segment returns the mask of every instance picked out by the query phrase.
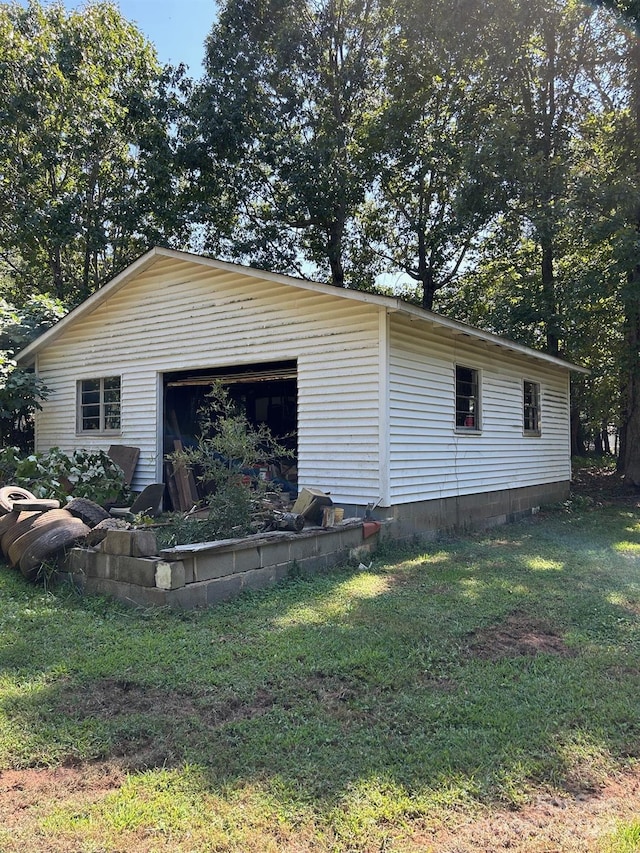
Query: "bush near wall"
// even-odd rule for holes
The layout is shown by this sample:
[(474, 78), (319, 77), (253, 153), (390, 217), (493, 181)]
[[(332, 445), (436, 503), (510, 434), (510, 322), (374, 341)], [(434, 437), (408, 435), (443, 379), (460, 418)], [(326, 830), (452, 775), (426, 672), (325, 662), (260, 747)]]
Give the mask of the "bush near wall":
[(118, 502), (128, 497), (122, 469), (103, 451), (76, 450), (69, 456), (58, 448), (53, 448), (45, 453), (34, 453), (25, 455), (16, 447), (0, 448), (0, 483), (16, 485), (29, 490), (37, 497), (59, 499), (63, 505), (70, 496), (89, 498), (99, 504)]

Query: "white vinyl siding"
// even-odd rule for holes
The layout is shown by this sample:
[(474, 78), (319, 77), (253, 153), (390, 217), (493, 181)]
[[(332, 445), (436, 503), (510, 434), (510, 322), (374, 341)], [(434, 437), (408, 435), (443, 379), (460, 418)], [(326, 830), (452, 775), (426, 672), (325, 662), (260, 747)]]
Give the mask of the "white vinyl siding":
[(111, 441), (87, 434), (75, 436), (75, 394), (78, 380), (118, 373), (122, 379), (121, 433), (116, 442), (140, 447), (141, 452), (133, 488), (139, 488), (157, 479), (160, 469), (158, 454), (161, 408), (158, 398), (159, 377), (166, 372), (297, 359), (299, 484), (328, 490), (336, 501), (366, 503), (379, 496), (380, 396), (379, 307), (299, 288), (172, 258), (162, 258), (131, 280), (81, 321), (72, 324), (38, 356), (38, 373), (53, 391), (37, 421), (37, 450), (58, 446), (68, 452), (78, 447), (106, 449)]
[[(570, 479), (568, 368), (473, 334), (398, 307), (395, 302), (312, 285), (306, 286), (182, 257), (159, 255), (114, 285), (103, 302), (99, 297), (44, 344), (37, 357), (37, 371), (52, 391), (36, 421), (37, 449), (107, 449), (110, 443), (137, 446), (141, 452), (133, 485), (136, 490), (158, 479), (162, 471), (162, 378), (165, 373), (289, 361), (297, 363), (299, 485), (329, 490), (336, 503), (363, 505), (380, 500), (382, 506), (563, 481)], [(76, 434), (76, 393), (82, 379), (121, 376), (121, 427), (119, 436)], [(455, 430), (455, 369), (460, 364), (478, 371), (482, 430)], [(533, 439), (523, 431), (523, 381), (540, 385), (540, 434)]]
[[(509, 353), (498, 347), (477, 345), (472, 339), (463, 335), (450, 336), (421, 321), (392, 316), (389, 361), (390, 502), (395, 504), (563, 481), (570, 479), (568, 370)], [(455, 364), (471, 365), (480, 372), (482, 407), (482, 432), (466, 434), (455, 429)], [(540, 384), (541, 436), (534, 442), (523, 434), (523, 377)]]

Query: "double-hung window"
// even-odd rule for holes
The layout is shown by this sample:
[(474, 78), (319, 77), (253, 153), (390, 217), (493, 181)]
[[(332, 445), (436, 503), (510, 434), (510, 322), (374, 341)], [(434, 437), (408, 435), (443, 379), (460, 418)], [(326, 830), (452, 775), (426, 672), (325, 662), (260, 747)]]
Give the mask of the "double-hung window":
[(524, 433), (528, 435), (540, 435), (540, 384), (532, 381), (523, 380), (523, 425)]
[(455, 372), (455, 423), (457, 429), (464, 430), (479, 431), (481, 426), (480, 419), (480, 390), (479, 371), (472, 368), (456, 365)]
[(119, 432), (121, 428), (121, 382), (120, 375), (82, 380), (78, 381), (78, 409), (77, 416), (78, 432)]

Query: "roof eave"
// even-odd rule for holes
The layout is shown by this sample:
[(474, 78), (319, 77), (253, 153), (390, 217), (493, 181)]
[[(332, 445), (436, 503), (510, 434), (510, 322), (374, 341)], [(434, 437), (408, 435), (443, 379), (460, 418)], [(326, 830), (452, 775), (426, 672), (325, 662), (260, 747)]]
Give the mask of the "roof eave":
[(503, 337), (467, 325), (463, 323), (426, 310), (398, 300), (397, 310), (402, 313), (428, 321), (451, 331), (455, 334), (468, 337), (474, 340), (479, 340), (496, 347), (575, 372), (585, 374), (590, 374), (590, 370), (582, 366), (577, 365), (559, 357), (545, 353)]

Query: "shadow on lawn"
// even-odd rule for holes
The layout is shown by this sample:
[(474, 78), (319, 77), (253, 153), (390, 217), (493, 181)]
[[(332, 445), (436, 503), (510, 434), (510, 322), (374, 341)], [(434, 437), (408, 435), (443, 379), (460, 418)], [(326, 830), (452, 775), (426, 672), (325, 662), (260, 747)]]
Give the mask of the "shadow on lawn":
[(632, 516), (615, 510), (595, 529), (588, 516), (555, 516), (495, 532), (409, 549), (369, 573), (343, 572), (310, 582), (296, 582), (204, 613), (136, 615), (98, 603), (68, 602), (34, 611), (20, 622), (19, 634), (0, 646), (0, 667), (32, 686), (5, 697), (0, 710), (21, 751), (11, 759), (24, 764), (118, 758), (130, 770), (190, 765), (200, 766), (212, 790), (253, 781), (286, 789), (297, 803), (322, 800), (329, 806), (364, 783), (403, 788), (411, 798), (438, 789), (469, 796), (517, 802), (529, 782), (553, 784), (574, 792), (593, 789), (615, 762), (637, 754), (640, 731), (638, 631), (640, 593), (634, 561), (615, 551), (617, 541), (640, 541)]

